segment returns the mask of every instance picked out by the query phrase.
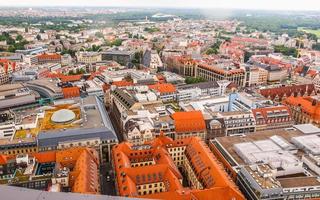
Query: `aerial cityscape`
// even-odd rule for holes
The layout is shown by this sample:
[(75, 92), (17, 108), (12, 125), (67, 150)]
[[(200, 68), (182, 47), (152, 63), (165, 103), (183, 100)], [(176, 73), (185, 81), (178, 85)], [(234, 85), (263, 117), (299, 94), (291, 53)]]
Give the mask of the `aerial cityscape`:
[(0, 3), (0, 200), (125, 200), (129, 199), (200, 200), (291, 200), (320, 199), (320, 3), (315, 0), (298, 1), (234, 0), (225, 1), (215, 0), (158, 1), (116, 0), (105, 1), (93, 0), (47, 1), (29, 0), (23, 1), (14, 0)]

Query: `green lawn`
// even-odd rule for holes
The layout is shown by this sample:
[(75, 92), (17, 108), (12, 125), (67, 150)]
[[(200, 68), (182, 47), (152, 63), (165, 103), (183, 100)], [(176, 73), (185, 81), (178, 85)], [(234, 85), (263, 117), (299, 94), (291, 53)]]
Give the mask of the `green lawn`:
[(304, 27), (299, 27), (298, 29), (299, 31), (303, 31), (307, 33), (310, 33), (315, 34), (319, 39), (320, 37), (320, 29), (315, 30), (311, 29), (303, 28)]

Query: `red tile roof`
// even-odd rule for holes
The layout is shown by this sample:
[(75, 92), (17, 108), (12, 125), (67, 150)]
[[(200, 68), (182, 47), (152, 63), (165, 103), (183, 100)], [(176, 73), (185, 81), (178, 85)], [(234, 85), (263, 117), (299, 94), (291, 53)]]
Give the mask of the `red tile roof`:
[(203, 115), (200, 111), (191, 111), (189, 112), (175, 112), (172, 116), (173, 119), (175, 124), (175, 129), (177, 133), (186, 132), (204, 131), (206, 128), (205, 121)]
[(65, 99), (66, 98), (79, 97), (80, 95), (80, 89), (77, 87), (68, 87), (66, 88), (62, 88), (62, 91)]
[(307, 113), (310, 117), (311, 119), (320, 123), (320, 102), (319, 102), (311, 97), (310, 96), (304, 97), (296, 97), (290, 96), (292, 97), (289, 97), (284, 100), (284, 104), (288, 105), (290, 107), (300, 107), (302, 113)]
[(66, 75), (59, 77), (62, 82), (71, 82), (80, 81), (82, 77), (81, 73), (80, 75)]
[(61, 59), (61, 55), (57, 54), (40, 54), (42, 55), (37, 55), (37, 58), (40, 60), (57, 60)]
[(115, 81), (111, 84), (116, 86), (118, 87), (120, 87), (133, 86), (134, 84), (134, 83), (130, 81), (123, 80), (121, 81)]
[[(265, 124), (280, 123), (286, 121), (292, 121), (290, 109), (286, 106), (280, 105), (282, 106), (278, 106), (266, 107), (262, 108), (252, 109), (253, 114), (256, 120), (257, 124)], [(279, 119), (275, 120), (273, 116), (268, 116), (268, 114), (280, 113), (284, 111), (285, 111), (288, 113), (288, 117), (280, 119), (283, 121), (279, 121)]]
[[(117, 188), (121, 196), (137, 197), (141, 198), (160, 199), (172, 199), (183, 200), (215, 198), (222, 200), (234, 199), (235, 200), (244, 200), (243, 196), (229, 177), (215, 157), (202, 141), (198, 138), (189, 138), (174, 141), (170, 138), (161, 135), (156, 139), (145, 144), (147, 148), (134, 148), (132, 144), (126, 142), (114, 146), (112, 151), (117, 181)], [(179, 171), (175, 165), (173, 159), (170, 155), (168, 148), (181, 147), (186, 148), (182, 153), (186, 156), (194, 170), (196, 177), (203, 184), (204, 189), (197, 189), (184, 187), (181, 183), (182, 177)], [(159, 191), (153, 194), (138, 194), (138, 186), (149, 183), (158, 183), (160, 182), (165, 183), (163, 191)], [(132, 163), (154, 161), (155, 164), (136, 167), (132, 167)]]
[(279, 98), (281, 101), (283, 97), (287, 97), (295, 95), (299, 95), (302, 96), (306, 95), (310, 95), (315, 92), (315, 88), (313, 84), (305, 84), (303, 85), (294, 85), (281, 87), (275, 88), (264, 89), (260, 90), (260, 94), (267, 98), (269, 98), (272, 100)]
[(150, 85), (149, 84), (149, 88), (156, 91), (162, 93), (160, 94), (165, 93), (174, 93), (176, 92), (176, 88), (173, 84), (167, 83), (156, 83), (158, 84)]

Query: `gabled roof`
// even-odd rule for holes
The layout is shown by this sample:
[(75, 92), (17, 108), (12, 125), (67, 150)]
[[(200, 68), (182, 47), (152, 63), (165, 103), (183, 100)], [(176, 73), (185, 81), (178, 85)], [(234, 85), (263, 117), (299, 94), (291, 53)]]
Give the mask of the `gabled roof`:
[(45, 54), (37, 55), (38, 60), (39, 59), (43, 59), (41, 60), (50, 59), (61, 59), (61, 55), (57, 54), (47, 54), (43, 53)]
[(173, 84), (167, 83), (156, 83), (158, 84), (150, 85), (149, 84), (149, 88), (158, 92), (163, 93), (172, 93), (176, 92), (176, 88)]
[(309, 96), (305, 97), (296, 97), (290, 96), (292, 97), (289, 97), (284, 100), (284, 104), (289, 105), (287, 106), (299, 107), (301, 108), (301, 112), (306, 113), (314, 120), (320, 122), (320, 102), (319, 102), (315, 99)]
[[(117, 177), (117, 184), (118, 190), (121, 196), (161, 199), (194, 200), (210, 199), (211, 198), (222, 200), (227, 200), (231, 199), (238, 200), (244, 200), (244, 198), (217, 160), (206, 145), (199, 138), (193, 137), (187, 138), (180, 140), (173, 140), (161, 134), (158, 138), (143, 145), (139, 146), (135, 146), (129, 143), (125, 142), (114, 146), (112, 150), (114, 164)], [(182, 177), (177, 170), (178, 174), (175, 172), (177, 167), (170, 165), (175, 165), (172, 158), (169, 153), (169, 148), (182, 147), (186, 149), (182, 152), (189, 162), (196, 177), (204, 187), (203, 189), (197, 189), (185, 187), (181, 184)], [(164, 184), (164, 190), (151, 194), (138, 194), (138, 186), (159, 182)], [(150, 161), (151, 157), (155, 162), (151, 165), (132, 167), (131, 163), (138, 162)]]
[(200, 131), (204, 131), (206, 129), (205, 122), (203, 115), (200, 111), (191, 111), (187, 112), (175, 112), (172, 116), (173, 119), (175, 124), (175, 129), (177, 133), (186, 132)]

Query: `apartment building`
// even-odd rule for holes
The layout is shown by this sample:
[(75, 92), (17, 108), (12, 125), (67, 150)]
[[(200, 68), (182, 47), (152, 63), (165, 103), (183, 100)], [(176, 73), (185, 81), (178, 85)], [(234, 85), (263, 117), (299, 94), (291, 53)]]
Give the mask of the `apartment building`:
[(41, 64), (54, 63), (61, 63), (61, 55), (59, 54), (45, 54), (47, 53), (43, 54), (37, 55), (37, 60), (38, 60), (37, 64)]
[(260, 89), (260, 94), (269, 99), (277, 101), (281, 101), (291, 96), (307, 96), (314, 95), (316, 94), (316, 90), (314, 85), (312, 84), (302, 84), (300, 85), (295, 85), (281, 86), (268, 88), (264, 89)]
[(93, 149), (82, 147), (77, 148), (72, 148), (67, 150), (55, 151), (51, 151), (39, 153), (31, 153), (19, 154), (15, 156), (0, 154), (0, 184), (4, 184), (41, 190), (51, 190), (65, 192), (70, 191), (70, 192), (86, 194), (100, 194), (99, 167), (100, 166), (98, 153)]
[(101, 55), (102, 61), (114, 61), (120, 64), (125, 66), (133, 60), (134, 56), (135, 53), (132, 51), (126, 51), (116, 50), (112, 49), (105, 52), (102, 52)]
[(14, 62), (4, 59), (0, 59), (0, 85), (7, 83), (10, 81), (10, 75), (14, 72), (18, 70), (18, 65), (17, 67), (16, 62)]
[(174, 121), (175, 130), (174, 139), (181, 139), (189, 137), (198, 137), (202, 139), (202, 140), (206, 140), (207, 136), (206, 133), (206, 126), (205, 121), (201, 112), (199, 111), (190, 111), (188, 112), (176, 112), (172, 114), (172, 117)]
[(113, 164), (116, 175), (116, 186), (117, 194), (121, 196), (154, 199), (202, 199), (206, 196), (214, 197), (223, 200), (231, 199), (240, 200), (244, 198), (232, 181), (222, 169), (220, 165), (205, 144), (198, 138), (192, 137), (174, 141), (162, 135), (145, 145), (133, 145), (129, 143), (124, 143), (114, 146), (113, 151)]
[(292, 127), (293, 124), (294, 126), (294, 121), (292, 117), (290, 109), (286, 106), (275, 106), (260, 108), (252, 109), (253, 114), (255, 118), (256, 124), (256, 131), (260, 131), (274, 129), (287, 128)]
[(217, 118), (223, 120), (223, 122), (225, 126), (225, 131), (227, 136), (241, 135), (245, 135), (256, 131), (256, 124), (254, 116), (252, 112), (250, 111), (233, 111), (229, 112), (220, 112), (217, 114)]
[(102, 60), (101, 55), (101, 53), (97, 52), (78, 52), (76, 55), (78, 63), (89, 64), (93, 64), (99, 62), (103, 61)]
[(225, 66), (225, 64), (217, 65), (200, 64), (197, 66), (196, 73), (196, 77), (201, 77), (209, 81), (227, 80), (236, 84), (241, 87), (244, 86), (245, 82), (245, 71), (246, 70), (237, 68), (230, 66)]
[(292, 97), (289, 97), (284, 100), (284, 104), (288, 106), (290, 108), (292, 115), (292, 117), (297, 124), (302, 124), (311, 123), (318, 127), (320, 127), (320, 101), (310, 96), (302, 97), (296, 97), (290, 96)]
[(176, 100), (176, 88), (173, 84), (165, 83), (158, 83), (156, 84), (147, 86), (156, 93), (163, 102), (172, 102)]

